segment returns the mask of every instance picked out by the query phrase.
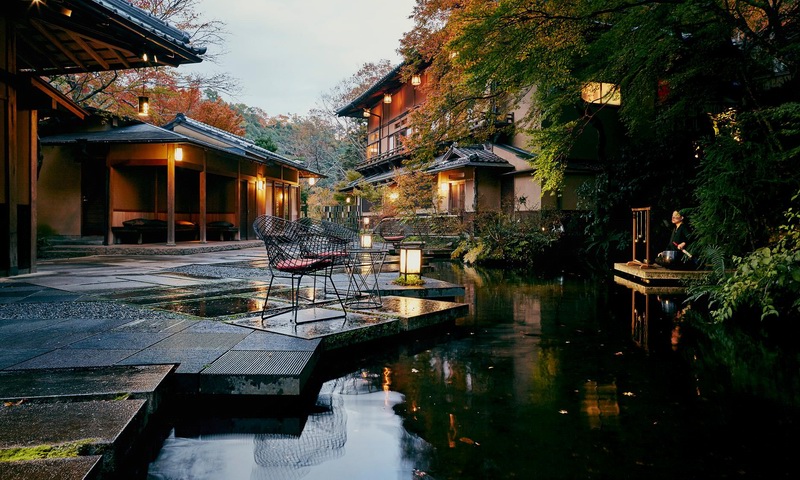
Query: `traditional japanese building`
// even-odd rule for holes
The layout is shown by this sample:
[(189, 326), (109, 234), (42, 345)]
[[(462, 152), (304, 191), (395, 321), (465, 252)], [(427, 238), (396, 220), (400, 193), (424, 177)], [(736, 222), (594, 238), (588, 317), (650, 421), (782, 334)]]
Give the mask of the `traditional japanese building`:
[(170, 245), (178, 241), (230, 240), (256, 238), (251, 226), (257, 215), (268, 214), (294, 220), (300, 216), (300, 178), (320, 176), (295, 161), (260, 147), (252, 141), (179, 114), (174, 120), (162, 128), (134, 119), (125, 119), (97, 113), (69, 128), (60, 125), (61, 133), (43, 136), (41, 140), (43, 161), (39, 176), (39, 224), (48, 226), (50, 231), (62, 237), (90, 239), (99, 237), (104, 244), (158, 242)]
[(37, 179), (40, 153), (37, 139), (40, 112), (60, 111), (80, 117), (85, 116), (85, 112), (54, 91), (42, 78), (60, 74), (94, 72), (135, 68), (150, 68), (160, 65), (178, 66), (183, 64), (200, 62), (206, 48), (192, 45), (189, 35), (167, 24), (123, 0), (5, 0), (0, 11), (0, 107), (3, 113), (0, 119), (0, 261), (0, 275), (5, 276), (36, 271), (36, 239), (38, 203)]
[[(438, 211), (462, 216), (467, 221), (480, 211), (499, 211), (515, 209), (531, 212), (546, 210), (572, 211), (580, 208), (578, 190), (582, 184), (593, 179), (598, 171), (598, 141), (605, 146), (614, 144), (613, 136), (617, 135), (615, 114), (598, 116), (597, 122), (607, 122), (603, 129), (591, 127), (574, 147), (567, 164), (563, 189), (558, 192), (543, 191), (541, 184), (532, 178), (535, 172), (529, 162), (535, 155), (529, 148), (530, 137), (514, 128), (516, 119), (523, 118), (529, 107), (530, 95), (525, 95), (521, 104), (506, 112), (498, 112), (494, 121), (505, 127), (505, 133), (496, 135), (488, 143), (474, 144), (449, 143), (441, 145), (440, 153), (426, 168), (426, 172), (436, 176), (439, 202)], [(404, 161), (411, 156), (403, 141), (410, 133), (409, 114), (426, 101), (426, 89), (421, 88), (429, 79), (424, 70), (404, 81), (402, 73), (405, 64), (400, 64), (358, 97), (337, 111), (338, 116), (357, 117), (368, 117), (368, 137), (366, 159), (355, 168), (364, 177), (347, 185), (346, 190), (352, 190), (361, 182), (392, 185), (396, 175), (405, 173)], [(369, 210), (369, 205), (361, 205), (365, 212)]]

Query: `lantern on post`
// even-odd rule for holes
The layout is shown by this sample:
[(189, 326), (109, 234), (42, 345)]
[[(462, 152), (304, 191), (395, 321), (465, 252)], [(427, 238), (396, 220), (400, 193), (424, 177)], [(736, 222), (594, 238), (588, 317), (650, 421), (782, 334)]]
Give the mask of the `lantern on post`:
[(372, 234), (368, 232), (367, 232), (360, 234), (360, 247), (363, 248), (368, 249), (372, 248), (373, 244)]
[(422, 257), (422, 252), (421, 245), (417, 243), (409, 243), (407, 244), (401, 244), (399, 248), (400, 260), (399, 270), (405, 281), (408, 282), (408, 275), (421, 275)]

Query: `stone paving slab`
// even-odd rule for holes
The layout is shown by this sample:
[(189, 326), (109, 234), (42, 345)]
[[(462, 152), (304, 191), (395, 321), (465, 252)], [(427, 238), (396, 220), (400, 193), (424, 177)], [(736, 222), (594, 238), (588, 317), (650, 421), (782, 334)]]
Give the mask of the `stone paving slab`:
[(22, 349), (5, 348), (0, 350), (0, 369), (5, 369), (39, 356), (51, 351), (46, 349), (38, 349), (34, 348)]
[(277, 351), (316, 351), (322, 339), (308, 339), (274, 333), (263, 331), (256, 331), (234, 346), (232, 350), (254, 350)]
[(245, 338), (250, 332), (244, 330), (239, 333), (206, 333), (186, 332), (185, 330), (172, 335), (151, 346), (155, 349), (215, 349), (226, 350), (231, 348)]
[(131, 349), (140, 350), (148, 347), (173, 334), (162, 332), (155, 333), (147, 332), (104, 332), (70, 344), (65, 348), (72, 349)]
[(92, 455), (70, 458), (59, 458), (12, 462), (0, 462), (0, 477), (4, 480), (91, 480), (99, 477), (101, 455)]
[(146, 394), (155, 391), (173, 369), (170, 365), (157, 365), (155, 366), (120, 366), (95, 368), (39, 370), (35, 372), (25, 371), (12, 371), (0, 372), (0, 400), (11, 401), (22, 399), (29, 401), (33, 399), (54, 399), (58, 400), (75, 399), (76, 397), (117, 395), (121, 393)]
[(241, 350), (226, 352), (218, 359), (202, 371), (198, 377), (199, 391), (205, 394), (244, 395), (300, 395), (307, 380), (310, 376), (317, 361), (319, 353), (310, 351), (250, 351)]
[(39, 445), (60, 445), (88, 440), (94, 445), (110, 445), (127, 428), (129, 424), (144, 408), (146, 400), (134, 399), (132, 400), (73, 402), (59, 403), (24, 403), (10, 407), (0, 406), (0, 423), (5, 427), (0, 430), (0, 449), (19, 447), (31, 447)]
[(196, 348), (180, 349), (176, 348), (166, 349), (160, 349), (150, 348), (136, 353), (118, 362), (117, 365), (160, 365), (164, 364), (179, 365), (175, 371), (176, 374), (195, 374), (200, 372), (209, 365), (221, 356), (226, 351), (219, 349), (200, 349)]
[(57, 349), (20, 363), (7, 368), (11, 370), (46, 369), (80, 367), (111, 366), (132, 355), (138, 352), (138, 350), (128, 349)]

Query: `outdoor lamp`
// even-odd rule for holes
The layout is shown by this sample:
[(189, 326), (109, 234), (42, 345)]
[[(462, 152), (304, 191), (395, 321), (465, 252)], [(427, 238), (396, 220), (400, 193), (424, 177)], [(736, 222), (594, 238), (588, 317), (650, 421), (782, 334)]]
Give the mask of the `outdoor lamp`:
[(316, 177), (309, 177), (308, 181), (309, 185), (310, 186), (314, 186), (316, 182)]
[(138, 96), (138, 115), (143, 117), (149, 115), (149, 98), (146, 96)]
[(372, 248), (372, 237), (371, 233), (362, 233), (360, 236), (360, 247), (363, 248)]
[(415, 245), (411, 245), (405, 246), (401, 245), (399, 249), (400, 251), (400, 263), (399, 270), (406, 280), (409, 275), (418, 275), (421, 273), (422, 251), (420, 247)]
[(265, 188), (265, 181), (263, 180), (258, 180), (258, 189), (260, 190), (264, 190)]
[(367, 117), (371, 116), (370, 110), (365, 108), (364, 110), (363, 108), (363, 117)]
[(418, 74), (413, 74), (411, 78), (411, 83), (413, 86), (417, 86), (421, 84), (421, 76)]
[(383, 99), (383, 103), (387, 104), (391, 104), (392, 102), (392, 95), (388, 93), (385, 93)]
[(182, 161), (183, 159), (183, 150), (181, 146), (176, 146), (175, 149), (174, 155), (175, 161)]

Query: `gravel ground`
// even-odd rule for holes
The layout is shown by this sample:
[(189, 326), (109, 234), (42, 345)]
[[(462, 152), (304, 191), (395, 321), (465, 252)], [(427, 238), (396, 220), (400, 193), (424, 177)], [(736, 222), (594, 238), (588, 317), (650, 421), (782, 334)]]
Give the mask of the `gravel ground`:
[(113, 302), (83, 301), (74, 301), (72, 302), (55, 302), (37, 303), (31, 302), (0, 304), (0, 319), (52, 319), (56, 320), (69, 319), (114, 319), (127, 318), (132, 320), (147, 319), (183, 319), (187, 317), (172, 312), (156, 310)]

